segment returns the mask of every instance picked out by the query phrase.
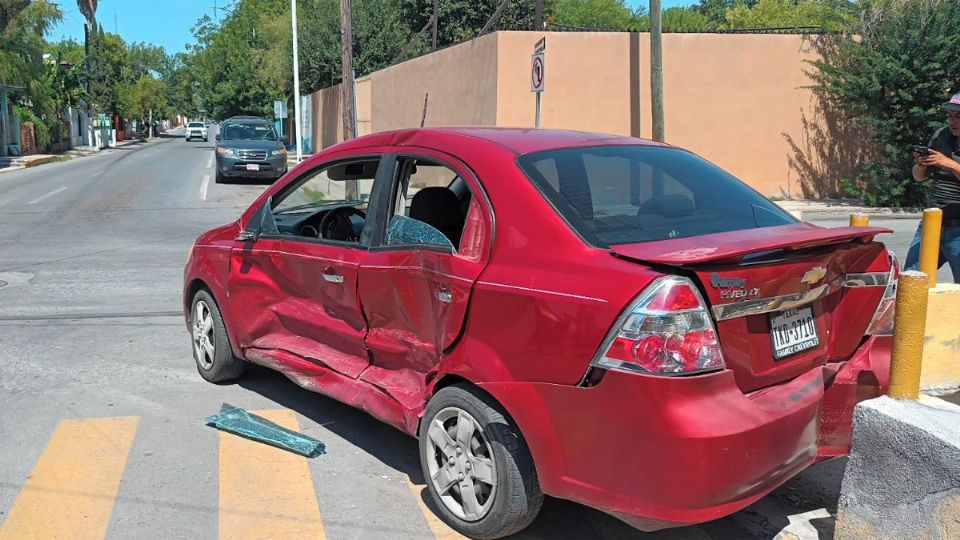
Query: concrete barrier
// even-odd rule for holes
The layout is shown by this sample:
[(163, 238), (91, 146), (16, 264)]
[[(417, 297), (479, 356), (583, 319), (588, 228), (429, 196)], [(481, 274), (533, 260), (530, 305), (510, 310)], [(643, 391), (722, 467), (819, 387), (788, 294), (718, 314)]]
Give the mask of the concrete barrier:
[(931, 289), (928, 299), (927, 314), (921, 377), (921, 388), (926, 391), (942, 391), (960, 387), (960, 284), (942, 284)]
[(923, 397), (920, 401), (900, 400), (882, 397), (859, 404), (855, 410), (853, 445), (842, 484), (834, 540), (898, 539), (960, 539), (960, 407), (935, 398)]

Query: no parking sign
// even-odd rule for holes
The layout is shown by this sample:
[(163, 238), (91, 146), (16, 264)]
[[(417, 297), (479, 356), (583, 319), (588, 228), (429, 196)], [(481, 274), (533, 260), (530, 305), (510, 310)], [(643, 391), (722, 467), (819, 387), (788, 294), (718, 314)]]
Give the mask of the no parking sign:
[(543, 92), (545, 85), (545, 38), (542, 38), (535, 46), (534, 53), (531, 62), (531, 92)]

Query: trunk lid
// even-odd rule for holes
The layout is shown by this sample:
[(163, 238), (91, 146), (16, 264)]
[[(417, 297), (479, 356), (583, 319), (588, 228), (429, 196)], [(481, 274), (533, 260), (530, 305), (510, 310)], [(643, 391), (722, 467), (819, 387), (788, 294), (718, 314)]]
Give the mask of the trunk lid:
[(676, 268), (697, 280), (714, 318), (727, 367), (734, 371), (738, 386), (746, 392), (792, 379), (815, 366), (848, 358), (860, 343), (884, 292), (885, 276), (876, 286), (852, 286), (889, 273), (890, 263), (884, 244), (872, 241), (875, 235), (892, 231), (883, 228), (863, 227), (822, 228), (808, 223), (787, 225), (652, 242), (611, 246), (610, 250), (617, 256), (639, 262)]

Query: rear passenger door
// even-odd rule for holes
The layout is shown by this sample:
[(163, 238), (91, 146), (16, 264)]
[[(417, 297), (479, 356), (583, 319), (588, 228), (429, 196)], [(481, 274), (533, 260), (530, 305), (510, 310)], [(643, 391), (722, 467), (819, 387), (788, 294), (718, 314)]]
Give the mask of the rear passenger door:
[(426, 374), (434, 369), (462, 332), (473, 286), (488, 261), (492, 216), (481, 186), (470, 170), (458, 160), (439, 152), (418, 149), (416, 153), (398, 154), (391, 191), (382, 194), (390, 202), (384, 221), (387, 225), (385, 232), (375, 240), (359, 271), (359, 294), (368, 326), (366, 342), (371, 354), (371, 365), (361, 377), (395, 395), (399, 400), (420, 398)]

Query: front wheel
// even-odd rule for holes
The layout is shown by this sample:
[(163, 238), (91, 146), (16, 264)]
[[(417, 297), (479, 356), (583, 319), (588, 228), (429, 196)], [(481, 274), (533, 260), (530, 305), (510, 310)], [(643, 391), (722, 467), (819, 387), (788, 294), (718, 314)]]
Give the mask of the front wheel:
[(223, 382), (240, 377), (246, 369), (243, 360), (234, 356), (220, 311), (211, 294), (205, 290), (201, 290), (194, 296), (191, 312), (191, 322), (194, 356), (198, 371), (203, 378), (210, 382)]
[(444, 521), (466, 536), (482, 539), (502, 538), (526, 528), (536, 517), (542, 505), (543, 497), (532, 458), (521, 433), (492, 398), (467, 385), (453, 385), (437, 392), (429, 402), (422, 421), (419, 438), (421, 467), (430, 493)]

